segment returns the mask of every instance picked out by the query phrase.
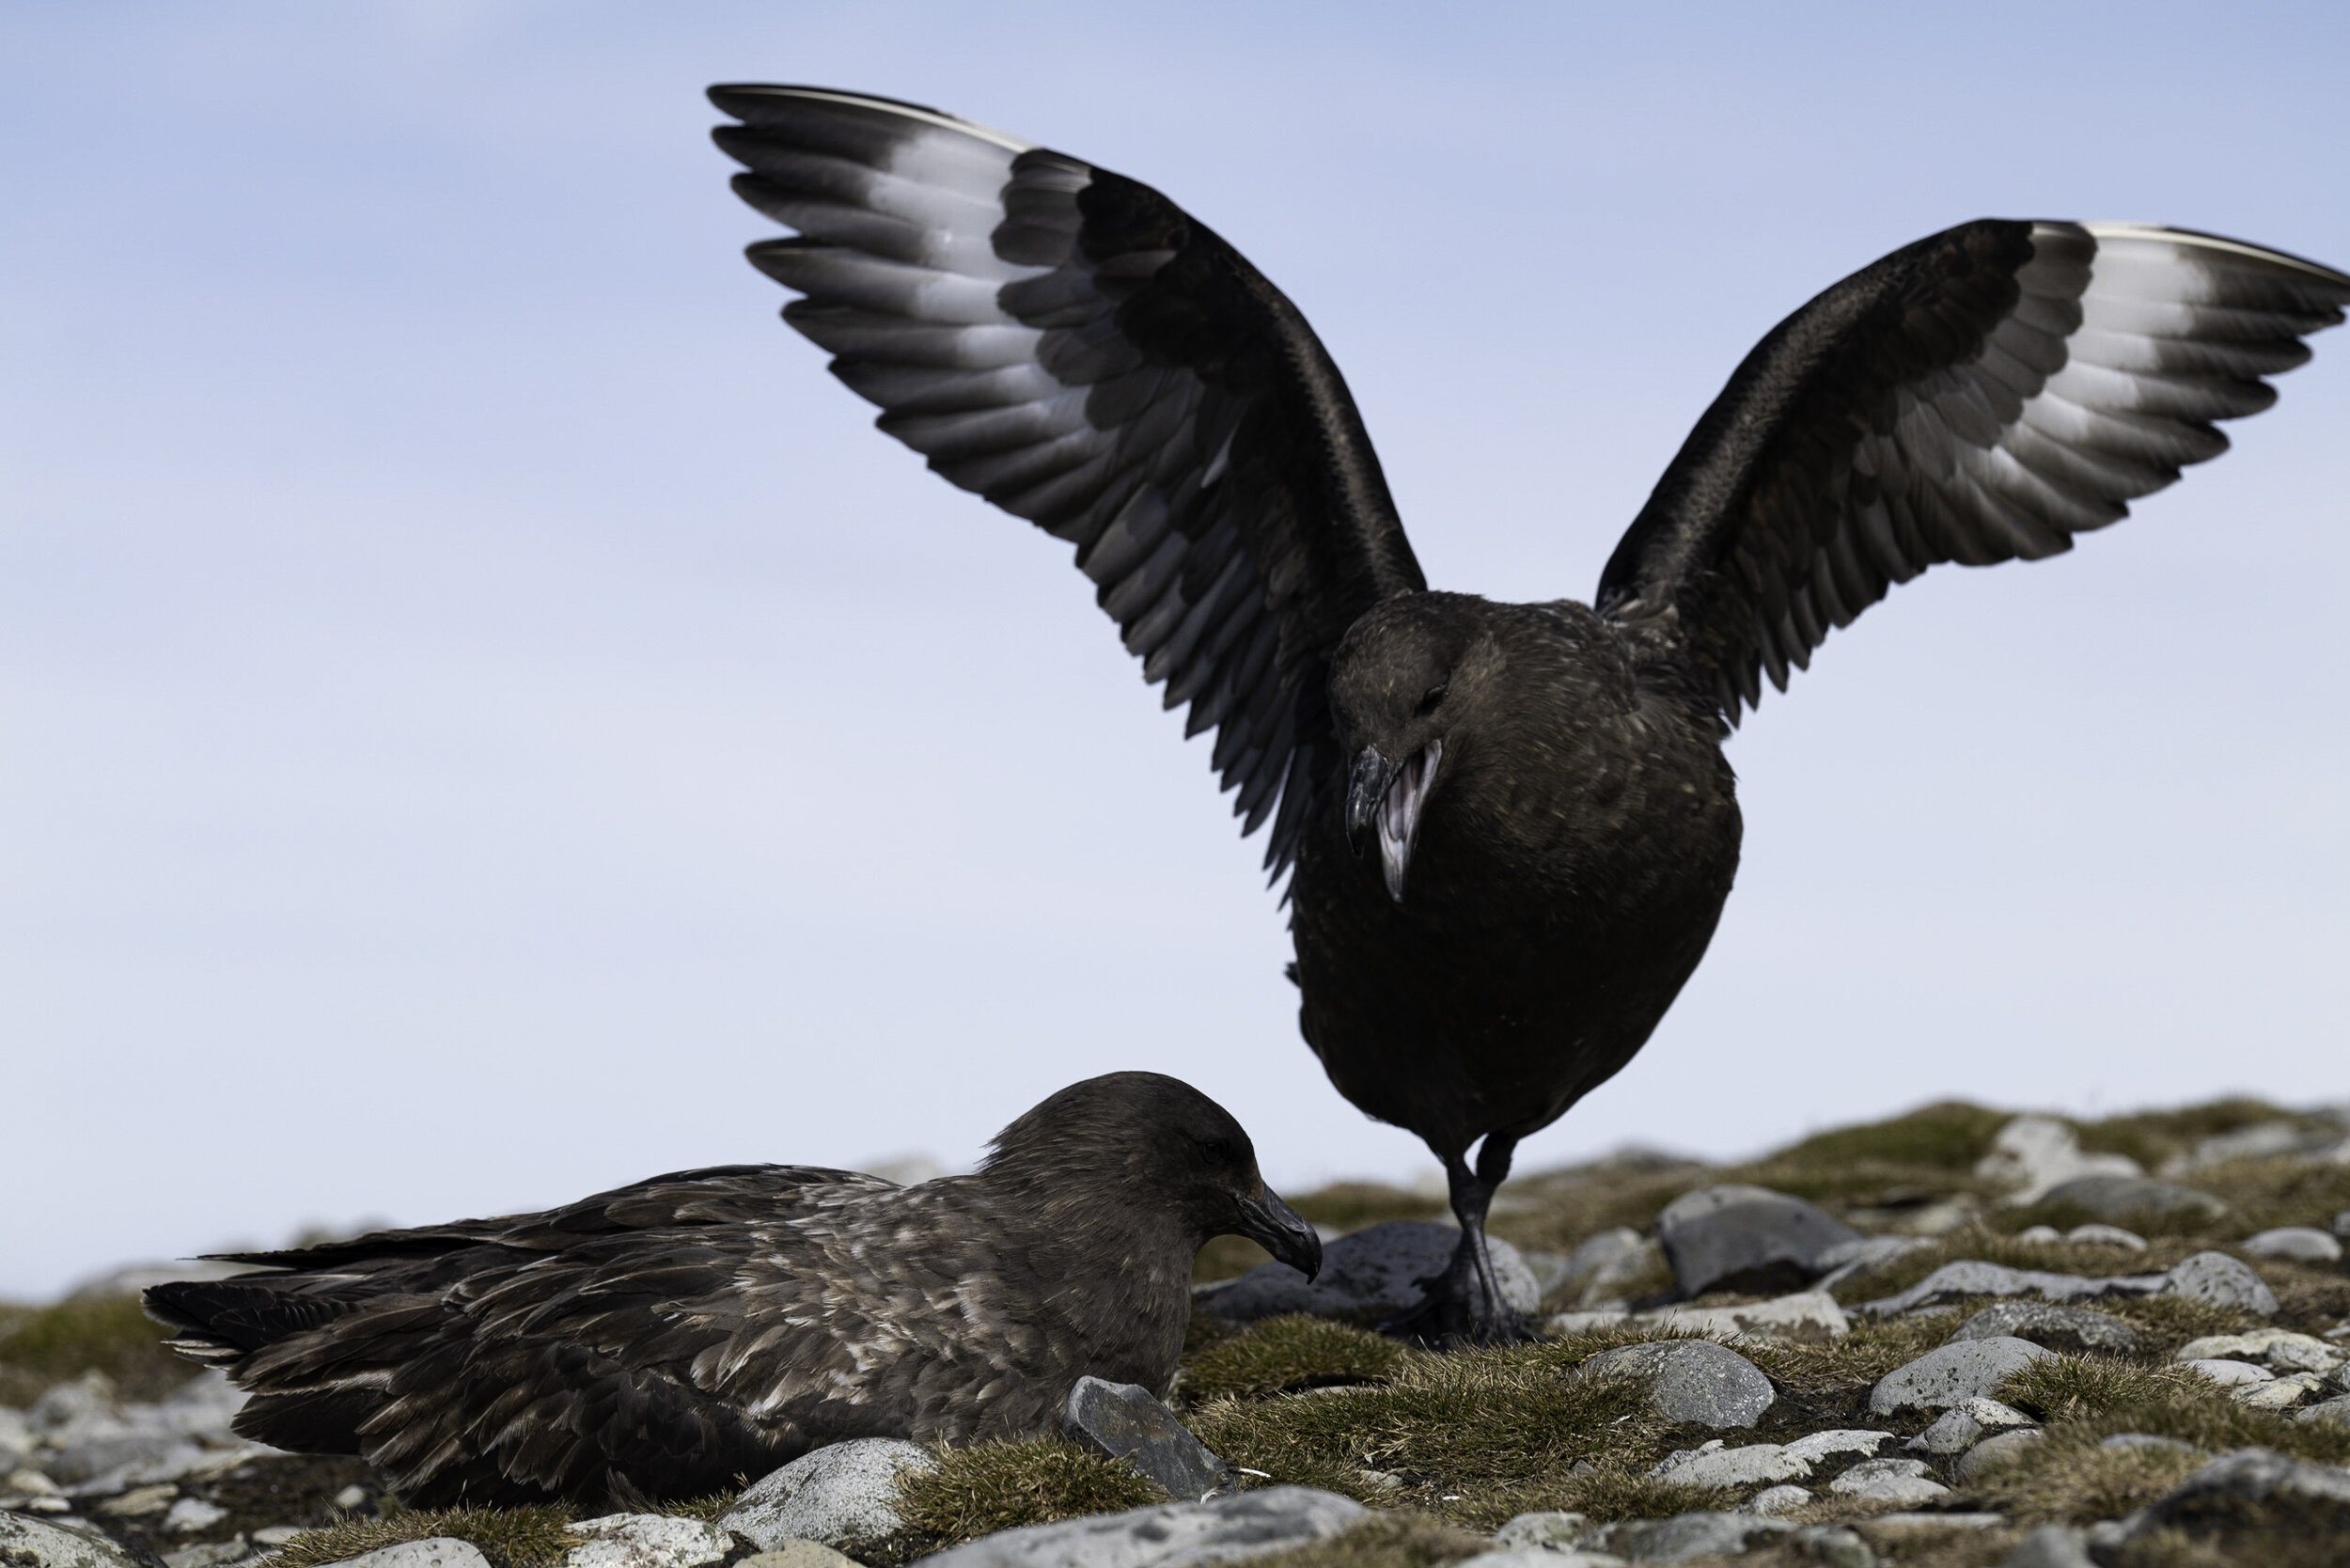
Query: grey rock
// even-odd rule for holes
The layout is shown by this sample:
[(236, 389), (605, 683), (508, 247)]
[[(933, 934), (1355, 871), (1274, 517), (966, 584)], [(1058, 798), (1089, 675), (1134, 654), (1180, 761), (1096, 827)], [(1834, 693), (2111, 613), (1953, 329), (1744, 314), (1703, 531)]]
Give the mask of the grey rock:
[(1978, 1397), (1989, 1396), (2006, 1377), (2051, 1353), (2041, 1346), (2009, 1335), (1949, 1343), (1901, 1367), (1879, 1381), (1871, 1393), (1870, 1407), (1872, 1413), (1889, 1414), (1905, 1409), (1942, 1410)]
[(1814, 1433), (1787, 1445), (1761, 1444), (1726, 1449), (1717, 1438), (1696, 1450), (1677, 1450), (1650, 1472), (1658, 1478), (1697, 1486), (1726, 1488), (1810, 1476), (1816, 1462), (1837, 1455), (1872, 1456), (1893, 1435), (1881, 1431), (1839, 1429)]
[(1847, 1280), (1872, 1271), (1911, 1252), (1935, 1244), (1923, 1236), (1867, 1236), (1829, 1247), (1813, 1261), (1824, 1272), (1814, 1283), (1815, 1290), (1830, 1291)]
[(178, 1487), (168, 1483), (135, 1488), (98, 1503), (93, 1512), (108, 1517), (135, 1517), (165, 1512), (178, 1493)]
[(1661, 1520), (1626, 1523), (1608, 1532), (1606, 1548), (1636, 1562), (1675, 1562), (1708, 1553), (1739, 1554), (1758, 1539), (1770, 1539), (1791, 1534), (1794, 1529), (1784, 1521), (1747, 1512), (1698, 1511)]
[(2140, 1216), (2191, 1215), (2206, 1219), (2218, 1219), (2229, 1212), (2227, 1203), (2216, 1197), (2178, 1184), (2142, 1176), (2090, 1175), (2064, 1182), (2043, 1194), (2042, 1202), (2072, 1204), (2111, 1224)]
[(2062, 1240), (2072, 1245), (2107, 1246), (2135, 1251), (2146, 1250), (2149, 1245), (2145, 1238), (2132, 1231), (2109, 1224), (2091, 1223), (2078, 1226), (2064, 1233)]
[[(1263, 1263), (1229, 1284), (1201, 1293), (1198, 1306), (1231, 1322), (1251, 1323), (1266, 1317), (1292, 1313), (1363, 1320), (1392, 1317), (1418, 1306), (1423, 1298), (1421, 1280), (1444, 1273), (1461, 1238), (1453, 1227), (1424, 1221), (1395, 1221), (1366, 1228), (1326, 1245), (1322, 1271), (1311, 1283), (1297, 1270), (1280, 1262)], [(1504, 1302), (1516, 1311), (1531, 1314), (1539, 1306), (1541, 1294), (1532, 1273), (1515, 1248), (1496, 1237), (1488, 1241)]]
[(1090, 1375), (1080, 1377), (1071, 1392), (1063, 1417), (1063, 1431), (1084, 1446), (1124, 1464), (1175, 1497), (1197, 1497), (1230, 1487), (1234, 1477), (1227, 1465), (1205, 1447), (1163, 1403), (1139, 1385), (1112, 1383)]
[(260, 1529), (252, 1532), (252, 1540), (257, 1546), (274, 1548), (284, 1545), (308, 1532), (301, 1527), (290, 1525), (279, 1525)]
[(2170, 1270), (2167, 1292), (2215, 1306), (2244, 1310), (2262, 1317), (2272, 1316), (2280, 1308), (2276, 1296), (2247, 1264), (2219, 1251), (2203, 1251), (2188, 1258)]
[(588, 1538), (565, 1555), (565, 1568), (697, 1568), (725, 1560), (734, 1548), (729, 1531), (700, 1520), (655, 1514), (620, 1513), (576, 1522), (569, 1527), (572, 1532)]
[(2111, 1435), (2102, 1439), (2099, 1446), (2107, 1449), (2159, 1448), (2181, 1452), (2196, 1452), (2194, 1446), (2182, 1440), (2158, 1435), (2138, 1433), (2123, 1433)]
[(744, 1491), (732, 1508), (716, 1521), (718, 1528), (737, 1533), (761, 1550), (775, 1550), (790, 1540), (810, 1540), (845, 1548), (884, 1541), (904, 1529), (897, 1505), (897, 1488), (902, 1472), (934, 1469), (938, 1461), (922, 1446), (900, 1439), (869, 1437), (821, 1448), (768, 1474)]
[(1921, 1433), (1904, 1446), (1911, 1451), (1945, 1455), (1959, 1453), (1973, 1446), (1987, 1432), (2032, 1425), (2029, 1417), (1996, 1400), (1979, 1397), (1948, 1409)]
[(1864, 1240), (1861, 1233), (1802, 1200), (1756, 1186), (1727, 1185), (1699, 1189), (1672, 1201), (1658, 1216), (1658, 1235), (1682, 1293), (1694, 1296), (1715, 1288), (1770, 1294), (1798, 1289), (1828, 1270), (1821, 1256), (1837, 1247)]
[(1649, 1407), (1669, 1419), (1717, 1428), (1751, 1427), (1777, 1397), (1766, 1376), (1748, 1359), (1727, 1347), (1701, 1340), (1678, 1340), (1624, 1346), (1589, 1358), (1577, 1371), (1576, 1376), (1645, 1380)]
[(2179, 1174), (2235, 1160), (2313, 1154), (2327, 1148), (2341, 1137), (2338, 1131), (2311, 1130), (2291, 1121), (2273, 1121), (2202, 1138), (2191, 1153), (2165, 1164), (2164, 1174)]
[(183, 1497), (170, 1503), (163, 1520), (165, 1529), (176, 1533), (191, 1533), (208, 1529), (227, 1516), (227, 1510), (196, 1497)]
[(1878, 1560), (1873, 1550), (1856, 1531), (1845, 1527), (1831, 1525), (1813, 1525), (1798, 1529), (1791, 1539), (1791, 1544), (1802, 1558), (1832, 1568), (1877, 1568)]
[(1561, 1552), (1574, 1547), (1590, 1529), (1587, 1516), (1579, 1513), (1558, 1511), (1540, 1511), (1516, 1514), (1496, 1530), (1492, 1538), (1495, 1547), (1505, 1551), (1530, 1548)]
[(96, 1438), (59, 1450), (45, 1458), (42, 1468), (69, 1490), (115, 1491), (131, 1484), (149, 1483), (172, 1479), (204, 1461), (205, 1451), (193, 1441), (176, 1436), (141, 1435)]
[(2338, 1213), (2332, 1219), (2330, 1228), (2333, 1235), (2339, 1239), (2350, 1240), (2350, 1208)]
[(2343, 1255), (2342, 1244), (2332, 1235), (2312, 1227), (2285, 1227), (2260, 1231), (2240, 1244), (2245, 1250), (2260, 1256), (2324, 1263), (2340, 1262)]
[(1949, 1494), (1949, 1488), (1931, 1479), (1927, 1464), (1922, 1460), (1891, 1458), (1868, 1460), (1855, 1466), (1829, 1482), (1830, 1492), (1864, 1500), (1910, 1504), (1924, 1502)]
[[(245, 1536), (240, 1533), (225, 1541), (197, 1544), (162, 1554), (162, 1560), (166, 1568), (219, 1568), (223, 1565), (241, 1561), (253, 1553)], [(416, 1563), (399, 1563), (392, 1568), (425, 1568)]]
[(2316, 1337), (2282, 1329), (2265, 1328), (2240, 1335), (2205, 1336), (2186, 1342), (2172, 1353), (2173, 1361), (2185, 1362), (2219, 1357), (2264, 1360), (2272, 1371), (2333, 1372), (2350, 1361), (2350, 1351)]
[(2217, 1458), (2133, 1518), (2129, 1534), (2138, 1537), (2173, 1525), (2187, 1527), (2225, 1522), (2240, 1503), (2264, 1504), (2262, 1530), (2295, 1529), (2315, 1533), (2350, 1532), (2350, 1472), (2295, 1461), (2267, 1449), (2247, 1448)]
[(2108, 1277), (2089, 1277), (2043, 1271), (2015, 1269), (1973, 1259), (1948, 1263), (1905, 1291), (1864, 1304), (1858, 1310), (1879, 1316), (1893, 1315), (1948, 1299), (1968, 1296), (2021, 1297), (2029, 1295), (2060, 1302), (2109, 1296), (2141, 1296), (2158, 1294), (2171, 1287), (2171, 1276), (2165, 1274)]
[(2229, 1357), (2196, 1357), (2178, 1363), (2221, 1387), (2269, 1382), (2275, 1380), (2275, 1373), (2258, 1364)]
[(2296, 1421), (2307, 1422), (2326, 1421), (2350, 1426), (2350, 1394), (2344, 1394), (2305, 1407), (2295, 1412), (2294, 1418)]
[(1806, 1487), (1791, 1483), (1782, 1483), (1770, 1486), (1758, 1493), (1749, 1502), (1748, 1511), (1767, 1515), (1775, 1515), (1799, 1509), (1813, 1500), (1814, 1494)]
[(857, 1561), (834, 1548), (820, 1543), (803, 1540), (784, 1543), (776, 1549), (754, 1554), (739, 1560), (734, 1568), (864, 1568)]
[(473, 1543), (451, 1537), (436, 1537), (403, 1543), (373, 1551), (349, 1560), (340, 1568), (488, 1568), (488, 1560)]
[(2003, 1432), (1983, 1439), (1957, 1460), (1951, 1467), (1952, 1476), (1963, 1484), (1969, 1484), (1993, 1468), (2002, 1464), (2024, 1449), (2044, 1439), (2044, 1434), (2037, 1428)]
[(1336, 1494), (1297, 1486), (1278, 1486), (1197, 1502), (1180, 1502), (1001, 1531), (918, 1560), (923, 1568), (1176, 1568), (1240, 1561), (1342, 1533), (1370, 1516), (1363, 1505)]
[(1972, 1315), (1950, 1337), (1950, 1342), (1996, 1337), (2016, 1337), (2056, 1351), (2136, 1353), (2139, 1343), (2136, 1331), (2124, 1321), (2091, 1309), (2041, 1302), (2010, 1301), (1998, 1303)]
[(2000, 1568), (2097, 1568), (2095, 1561), (2090, 1557), (2083, 1534), (2060, 1525), (2045, 1525), (2032, 1531), (2001, 1563)]
[(0, 1562), (14, 1568), (137, 1568), (136, 1559), (93, 1529), (83, 1531), (10, 1513), (0, 1513)]
[(2005, 1201), (2011, 1204), (2029, 1203), (2060, 1183), (2093, 1174), (2134, 1176), (2143, 1174), (2140, 1167), (2125, 1155), (2083, 1152), (2074, 1127), (2051, 1118), (2023, 1115), (2009, 1121), (1995, 1137), (1993, 1149), (1975, 1168), (1976, 1176), (2011, 1187)]
[(1662, 1256), (1658, 1243), (1628, 1228), (1618, 1228), (1586, 1238), (1568, 1258), (1563, 1278), (1544, 1288), (1544, 1294), (1573, 1294), (1578, 1305), (1587, 1306), (1622, 1294), (1619, 1287), (1646, 1272), (1652, 1261)]

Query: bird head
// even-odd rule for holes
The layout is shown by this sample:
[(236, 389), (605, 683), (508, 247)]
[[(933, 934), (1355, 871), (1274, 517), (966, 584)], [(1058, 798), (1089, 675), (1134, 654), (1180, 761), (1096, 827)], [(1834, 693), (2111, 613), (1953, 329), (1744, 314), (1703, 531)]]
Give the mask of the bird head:
[(1386, 602), (1351, 627), (1333, 659), (1331, 684), (1334, 724), (1349, 765), (1343, 816), (1347, 839), (1358, 857), (1376, 845), (1385, 886), (1393, 901), (1403, 902), (1410, 865), (1431, 799), (1447, 773), (1448, 748), (1458, 768), (1461, 726), (1492, 677), (1496, 659), (1491, 638), (1480, 635), (1477, 612), (1482, 602), (1467, 595), (1422, 593)]
[(1153, 1073), (1123, 1072), (1089, 1079), (1058, 1091), (1005, 1128), (983, 1169), (1039, 1190), (1051, 1212), (1120, 1201), (1175, 1213), (1194, 1250), (1215, 1235), (1238, 1234), (1259, 1243), (1276, 1259), (1312, 1278), (1320, 1272), (1322, 1250), (1318, 1233), (1268, 1186), (1259, 1171), (1250, 1137), (1223, 1106), (1182, 1080)]

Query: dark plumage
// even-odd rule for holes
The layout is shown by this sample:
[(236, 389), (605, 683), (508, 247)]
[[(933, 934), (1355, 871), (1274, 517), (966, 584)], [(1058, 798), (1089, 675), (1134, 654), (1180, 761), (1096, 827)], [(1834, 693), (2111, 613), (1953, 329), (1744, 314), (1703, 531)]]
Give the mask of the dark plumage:
[(1427, 589), (1343, 380), (1296, 308), (1221, 239), (1145, 185), (924, 108), (813, 88), (714, 88), (742, 196), (800, 235), (753, 245), (753, 263), (801, 294), (785, 320), (834, 355), (832, 368), (944, 477), (1069, 541), (1148, 678), (1215, 737), (1214, 760), (1246, 827), (1271, 823), (1269, 868), (1290, 870), (1303, 1030), (1337, 1087), (1362, 1109), (1418, 1133), (1445, 1164), (1465, 1237), (1451, 1274), (1413, 1326), (1433, 1333), (1497, 1327), (1481, 1221), (1515, 1144), (1622, 1068), (1646, 1040), (1703, 952), (1735, 873), (1741, 826), (1722, 743), (1742, 711), (1864, 608), (1927, 566), (2050, 556), (2227, 445), (2213, 424), (2268, 405), (2268, 377), (2307, 358), (2301, 337), (2341, 321), (2350, 276), (2236, 241), (2140, 226), (1982, 219), (1917, 242), (1835, 285), (1769, 333), (1706, 412), (1606, 566), (1594, 604), (1505, 604)]
[(149, 1288), (149, 1312), (179, 1332), (171, 1346), (252, 1392), (235, 1430), (289, 1450), (365, 1455), (417, 1507), (560, 1500), (589, 1508), (711, 1495), (833, 1440), (881, 1435), (954, 1442), (1052, 1434), (1073, 1385), (1086, 1373), (1167, 1391), (1187, 1327), (1192, 1261), (1212, 1235), (1246, 1234), (1310, 1275), (1320, 1264), (1316, 1234), (1261, 1181), (1248, 1136), (1223, 1108), (1176, 1078), (1122, 1072), (1065, 1088), (1003, 1130), (979, 1171), (901, 1188), (871, 1176), (799, 1166), (735, 1166), (671, 1174), (542, 1213), (382, 1233), (302, 1250), (233, 1257), (281, 1272)]

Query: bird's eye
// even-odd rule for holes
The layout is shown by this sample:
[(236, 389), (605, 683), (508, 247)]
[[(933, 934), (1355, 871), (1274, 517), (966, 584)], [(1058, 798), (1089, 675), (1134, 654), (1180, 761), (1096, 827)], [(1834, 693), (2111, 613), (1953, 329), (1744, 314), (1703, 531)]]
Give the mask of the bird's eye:
[(1203, 1155), (1211, 1161), (1217, 1162), (1229, 1161), (1235, 1156), (1235, 1148), (1229, 1139), (1218, 1137), (1195, 1139)]
[(1444, 700), (1449, 691), (1449, 683), (1440, 682), (1428, 689), (1419, 701), (1417, 711), (1417, 716), (1425, 716), (1433, 713)]

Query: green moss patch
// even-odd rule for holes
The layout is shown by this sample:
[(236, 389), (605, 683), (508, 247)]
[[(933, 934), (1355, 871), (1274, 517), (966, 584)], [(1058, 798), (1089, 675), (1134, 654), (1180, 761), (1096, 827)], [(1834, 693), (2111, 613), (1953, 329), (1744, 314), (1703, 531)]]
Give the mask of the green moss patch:
[(1197, 1404), (1219, 1398), (1252, 1398), (1315, 1388), (1386, 1382), (1410, 1352), (1400, 1343), (1363, 1328), (1303, 1315), (1269, 1319), (1207, 1348), (1185, 1367), (1180, 1388), (1184, 1399)]
[(494, 1568), (551, 1568), (584, 1539), (569, 1532), (567, 1510), (551, 1506), (401, 1511), (381, 1518), (344, 1517), (296, 1538), (269, 1560), (272, 1568), (313, 1568), (412, 1541), (451, 1536), (478, 1546)]
[(162, 1346), (165, 1331), (146, 1316), (135, 1295), (72, 1297), (44, 1309), (14, 1309), (0, 1323), (0, 1404), (28, 1405), (49, 1388), (93, 1370), (106, 1374), (120, 1398), (136, 1401), (154, 1401), (188, 1381), (198, 1370)]
[(937, 1546), (950, 1545), (997, 1530), (1167, 1502), (1167, 1494), (1125, 1466), (1061, 1438), (1017, 1442), (995, 1442), (938, 1450), (939, 1467), (929, 1472), (904, 1472), (900, 1482), (900, 1509), (910, 1532)]

